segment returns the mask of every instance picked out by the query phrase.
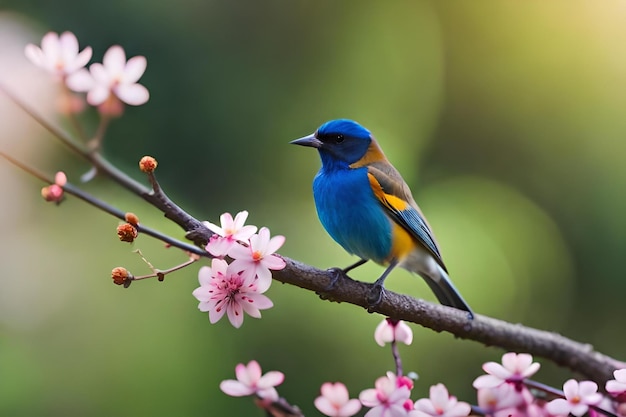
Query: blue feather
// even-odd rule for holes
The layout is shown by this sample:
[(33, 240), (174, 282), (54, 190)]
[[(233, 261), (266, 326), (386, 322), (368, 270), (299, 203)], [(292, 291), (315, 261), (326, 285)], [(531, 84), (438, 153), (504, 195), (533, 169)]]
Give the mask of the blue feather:
[(338, 243), (348, 252), (364, 259), (369, 259), (379, 263), (384, 263), (390, 252), (392, 244), (392, 228), (390, 220), (381, 208), (380, 204), (372, 192), (367, 175), (367, 168), (351, 169), (330, 169), (324, 164), (314, 179), (313, 186), (314, 197), (319, 218), (324, 227), (334, 240)]
[(323, 135), (339, 133), (352, 137), (363, 139), (369, 139), (371, 135), (370, 131), (354, 121), (347, 119), (337, 119), (326, 122), (318, 128), (318, 135)]

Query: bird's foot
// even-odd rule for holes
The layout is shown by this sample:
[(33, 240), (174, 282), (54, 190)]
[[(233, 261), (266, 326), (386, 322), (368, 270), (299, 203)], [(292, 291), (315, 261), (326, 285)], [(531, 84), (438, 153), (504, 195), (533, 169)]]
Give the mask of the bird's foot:
[(368, 305), (367, 310), (368, 312), (372, 313), (376, 307), (380, 304), (383, 298), (384, 294), (384, 286), (375, 283), (371, 288), (367, 297), (367, 301)]
[(326, 287), (324, 287), (323, 291), (326, 292), (333, 290), (337, 283), (339, 281), (347, 276), (343, 269), (337, 267), (333, 267), (328, 269), (327, 272), (331, 275), (331, 279)]
[(324, 300), (328, 300), (333, 301), (328, 295), (327, 293), (333, 290), (339, 281), (347, 277), (347, 276), (342, 268), (334, 267), (327, 270), (327, 271), (331, 276), (329, 283), (320, 291), (316, 292), (319, 297)]

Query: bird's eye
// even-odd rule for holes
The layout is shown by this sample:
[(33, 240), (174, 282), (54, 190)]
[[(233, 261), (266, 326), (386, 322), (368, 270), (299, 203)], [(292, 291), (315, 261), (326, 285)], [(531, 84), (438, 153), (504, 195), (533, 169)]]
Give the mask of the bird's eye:
[(342, 134), (337, 134), (339, 135), (336, 135), (335, 139), (335, 143), (339, 143), (338, 144), (343, 142), (345, 138), (344, 137)]

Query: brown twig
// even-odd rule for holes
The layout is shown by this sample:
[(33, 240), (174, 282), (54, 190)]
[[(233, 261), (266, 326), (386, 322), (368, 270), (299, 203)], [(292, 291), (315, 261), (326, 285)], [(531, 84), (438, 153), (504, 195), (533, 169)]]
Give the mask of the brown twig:
[(155, 191), (149, 189), (120, 170), (103, 157), (100, 152), (93, 152), (85, 146), (79, 143), (68, 134), (42, 117), (14, 94), (0, 82), (0, 91), (4, 92), (14, 103), (28, 114), (39, 124), (79, 156), (91, 163), (99, 173), (107, 176), (132, 193), (142, 198), (163, 213), (169, 219), (188, 232), (187, 237), (199, 246), (205, 246), (212, 233), (201, 222), (190, 215), (176, 204), (161, 190)]
[[(126, 212), (123, 211), (93, 196), (68, 182), (62, 187), (65, 192), (76, 197), (97, 208), (121, 220), (126, 220)], [(138, 223), (135, 227), (139, 232), (160, 240), (170, 245), (206, 258), (211, 256), (203, 249), (185, 242), (175, 239), (170, 236), (151, 228)], [(11, 163), (35, 177), (48, 184), (54, 183), (54, 179), (50, 176), (39, 171), (17, 160), (4, 152), (0, 151), (0, 157), (4, 158)]]

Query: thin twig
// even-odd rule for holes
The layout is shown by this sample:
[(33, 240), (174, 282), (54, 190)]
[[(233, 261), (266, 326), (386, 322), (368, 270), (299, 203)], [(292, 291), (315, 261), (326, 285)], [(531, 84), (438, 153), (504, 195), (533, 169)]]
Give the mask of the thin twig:
[(187, 237), (199, 246), (205, 245), (212, 233), (203, 224), (177, 205), (161, 190), (155, 193), (120, 170), (103, 157), (100, 152), (92, 152), (84, 146), (78, 143), (67, 133), (46, 120), (9, 90), (6, 86), (0, 83), (0, 91), (4, 92), (14, 103), (28, 114), (39, 124), (74, 152), (92, 164), (100, 174), (104, 174), (123, 187), (146, 201), (164, 213), (166, 217), (177, 224), (188, 233)]
[[(125, 220), (126, 213), (84, 191), (68, 182), (62, 187), (65, 192), (76, 197), (101, 210), (121, 220)], [(207, 252), (200, 248), (185, 242), (180, 241), (149, 227), (139, 224), (135, 226), (139, 232), (160, 240), (170, 245), (191, 253), (204, 257), (212, 257)], [(50, 184), (54, 183), (54, 179), (50, 176), (45, 174), (40, 171), (21, 162), (1, 151), (0, 156), (9, 161), (9, 162), (44, 182)]]

